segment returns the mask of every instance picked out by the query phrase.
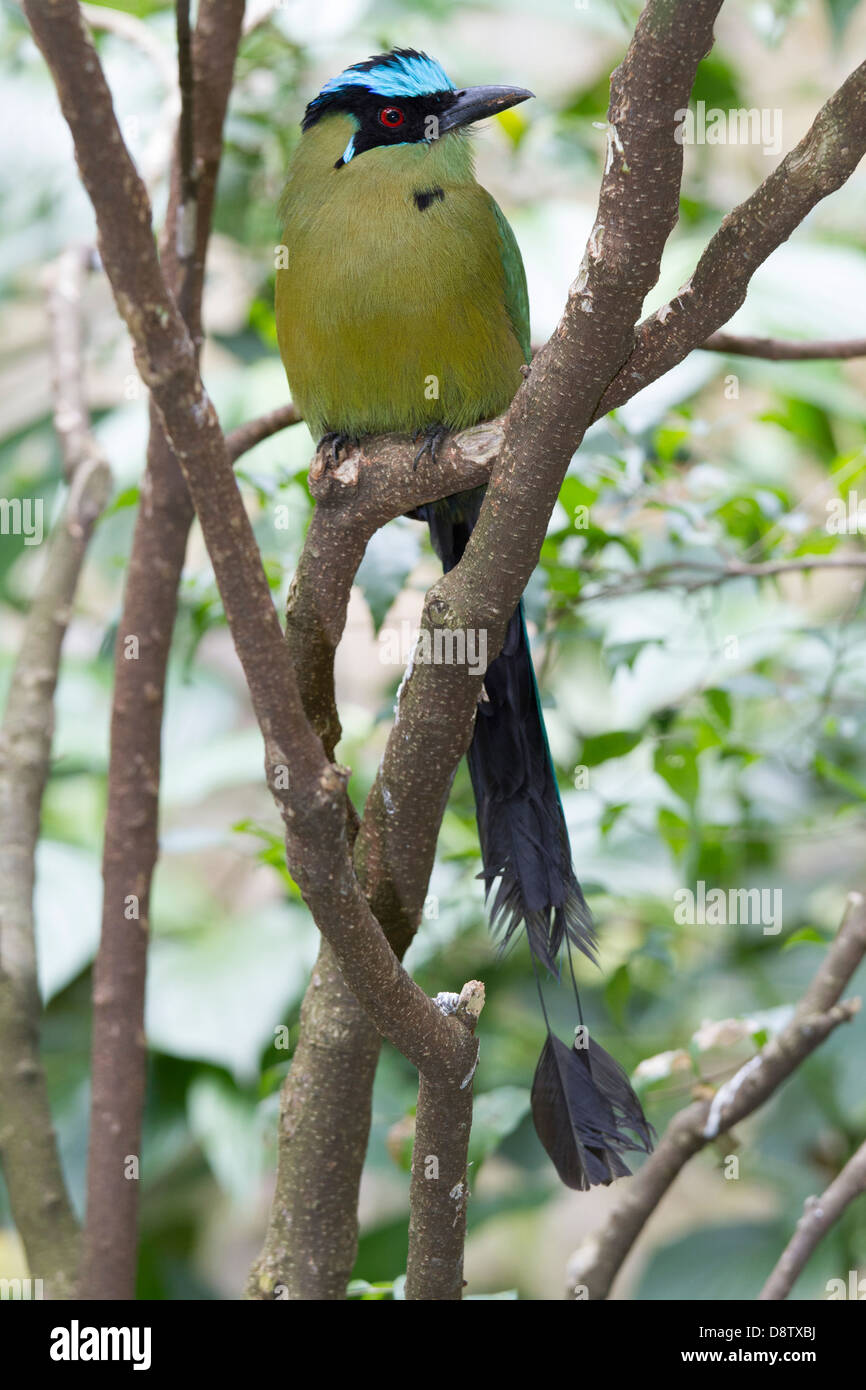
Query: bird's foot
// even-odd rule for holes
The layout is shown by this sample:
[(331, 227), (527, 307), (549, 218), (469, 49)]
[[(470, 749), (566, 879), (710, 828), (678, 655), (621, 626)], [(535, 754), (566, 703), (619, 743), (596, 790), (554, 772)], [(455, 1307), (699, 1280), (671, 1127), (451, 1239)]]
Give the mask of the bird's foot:
[(339, 459), (339, 455), (342, 450), (348, 451), (352, 448), (357, 447), (359, 443), (358, 437), (339, 431), (327, 433), (320, 438), (317, 445), (317, 453), (322, 454), (325, 467), (331, 466), (336, 469)]
[(435, 463), (439, 462), (438, 451), (449, 432), (448, 428), (441, 424), (433, 424), (422, 430), (417, 431), (413, 437), (413, 442), (423, 437), (423, 443), (414, 457), (413, 470), (417, 469), (419, 463), (425, 453), (429, 453), (430, 458)]
[[(354, 485), (358, 482), (360, 457), (357, 451), (360, 441), (357, 437), (341, 432), (327, 432), (318, 442), (315, 455), (310, 469), (309, 478), (311, 486), (319, 483), (327, 476), (333, 477), (343, 485)], [(345, 450), (345, 457), (341, 463), (340, 452)]]

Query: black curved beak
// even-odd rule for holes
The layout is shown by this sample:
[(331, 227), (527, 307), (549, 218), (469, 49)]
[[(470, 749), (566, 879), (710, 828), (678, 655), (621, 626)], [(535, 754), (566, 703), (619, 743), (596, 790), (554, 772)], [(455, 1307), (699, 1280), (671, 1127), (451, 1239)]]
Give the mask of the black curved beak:
[(439, 130), (440, 134), (496, 114), (533, 97), (534, 93), (526, 89), (507, 86), (479, 86), (457, 91), (452, 105), (439, 116)]

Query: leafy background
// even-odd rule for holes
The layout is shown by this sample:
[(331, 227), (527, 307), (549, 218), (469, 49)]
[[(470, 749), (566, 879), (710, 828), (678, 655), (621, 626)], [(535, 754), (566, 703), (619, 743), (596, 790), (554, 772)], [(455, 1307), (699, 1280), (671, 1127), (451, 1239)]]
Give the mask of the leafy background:
[[(579, 872), (602, 930), (601, 970), (579, 966), (588, 1022), (614, 1054), (636, 1073), (658, 1130), (697, 1082), (726, 1077), (787, 1015), (838, 923), (847, 889), (862, 883), (866, 786), (866, 645), (861, 576), (856, 569), (709, 584), (692, 592), (634, 574), (660, 566), (864, 552), (861, 538), (828, 530), (828, 501), (866, 499), (866, 363), (772, 364), (698, 353), (587, 436), (570, 468), (527, 599), (550, 734)], [(193, 532), (173, 650), (164, 741), (165, 774), (148, 1001), (150, 1078), (143, 1154), (141, 1296), (155, 1298), (236, 1298), (262, 1238), (274, 1165), (278, 1086), (288, 1067), (316, 934), (282, 862), (277, 815), (262, 785), (260, 745), (200, 534)], [(287, 399), (271, 312), (277, 199), (305, 100), (346, 64), (395, 43), (430, 49), (458, 82), (515, 81), (538, 96), (477, 134), (478, 173), (511, 217), (528, 267), (535, 342), (554, 327), (594, 212), (609, 78), (640, 6), (604, 0), (466, 3), (443, 0), (294, 0), (276, 7), (252, 3), (231, 105), (206, 297), (205, 379), (227, 428)], [(113, 463), (117, 490), (92, 544), (58, 689), (56, 738), (39, 855), (37, 904), (46, 1063), (68, 1177), (81, 1207), (86, 1147), (90, 967), (98, 931), (112, 648), (143, 463), (147, 410), (104, 280), (93, 276), (86, 295), (88, 379), (96, 429)], [(528, 1091), (542, 1033), (525, 951), (497, 960), (486, 933), (470, 787), (461, 768), (446, 815), (424, 923), (408, 961), (429, 993), (485, 978), (467, 1265), (470, 1295), (559, 1297), (568, 1255), (617, 1193), (571, 1194), (560, 1189), (528, 1122)], [(739, 1177), (711, 1150), (689, 1167), (629, 1262), (618, 1296), (649, 1299), (754, 1297), (809, 1193), (824, 1187), (864, 1133), (863, 1019), (840, 1031), (738, 1138)], [(44, 272), (67, 243), (92, 240), (94, 228), (48, 80), (16, 6), (0, 7), (5, 140), (0, 163), (0, 496), (44, 497), (47, 516), (60, 504), (61, 467), (51, 427)], [(778, 107), (787, 151), (865, 46), (866, 4), (731, 1), (718, 24), (718, 46), (701, 67), (695, 95), (710, 107)], [(359, 576), (336, 669), (352, 795), (361, 806), (384, 746), (401, 669), (387, 649), (415, 621), (436, 565), (420, 526), (401, 519), (374, 539)], [(736, 327), (788, 337), (862, 336), (866, 309), (863, 169), (759, 271)], [(399, 1296), (405, 1256), (413, 1071), (387, 1046), (378, 1076), (357, 1269), (359, 1297)], [(312, 505), (305, 482), (312, 442), (302, 425), (260, 446), (242, 461), (242, 484), (278, 603), (283, 601)], [(681, 217), (649, 309), (673, 294), (723, 216), (775, 163), (759, 146), (687, 146)], [(115, 37), (98, 39), (129, 143), (149, 168), (159, 168), (164, 90), (158, 66)], [(695, 884), (782, 890), (783, 929), (677, 925), (674, 894)], [(1, 679), (6, 683), (43, 551), (0, 537)], [(860, 1203), (821, 1246), (795, 1292), (814, 1299), (866, 1259), (866, 1216)], [(142, 0), (115, 7), (140, 16), (173, 62), (170, 6)], [(0, 1189), (0, 1276), (23, 1274), (23, 1257)], [(566, 997), (553, 1005), (562, 1032), (573, 1022)], [(165, 208), (164, 179), (153, 177), (155, 208)]]

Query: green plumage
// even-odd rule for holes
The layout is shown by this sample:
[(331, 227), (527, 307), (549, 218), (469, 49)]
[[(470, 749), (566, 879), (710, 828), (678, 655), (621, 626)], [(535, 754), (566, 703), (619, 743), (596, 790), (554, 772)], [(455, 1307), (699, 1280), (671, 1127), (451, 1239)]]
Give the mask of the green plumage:
[[(510, 403), (521, 381), (520, 367), (529, 357), (528, 302), (524, 269), (515, 237), (497, 204), (474, 178), (469, 140), (461, 131), (429, 144), (410, 144), (372, 149), (340, 169), (333, 168), (357, 125), (350, 115), (328, 114), (302, 135), (291, 165), (282, 207), (288, 267), (277, 272), (276, 313), (279, 344), (292, 395), (315, 438), (332, 431), (354, 436), (387, 431), (414, 432), (437, 423), (456, 430), (500, 414)], [(415, 196), (442, 190), (422, 208)]]

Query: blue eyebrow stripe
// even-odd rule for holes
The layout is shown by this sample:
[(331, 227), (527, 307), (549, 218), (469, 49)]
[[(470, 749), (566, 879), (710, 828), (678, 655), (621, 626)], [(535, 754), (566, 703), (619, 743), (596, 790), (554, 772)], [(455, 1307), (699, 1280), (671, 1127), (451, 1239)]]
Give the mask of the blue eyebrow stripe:
[(404, 97), (421, 96), (436, 92), (455, 90), (454, 85), (438, 62), (424, 54), (408, 55), (395, 54), (386, 61), (367, 68), (351, 67), (324, 84), (320, 95), (332, 94), (346, 87), (361, 87), (385, 97)]

